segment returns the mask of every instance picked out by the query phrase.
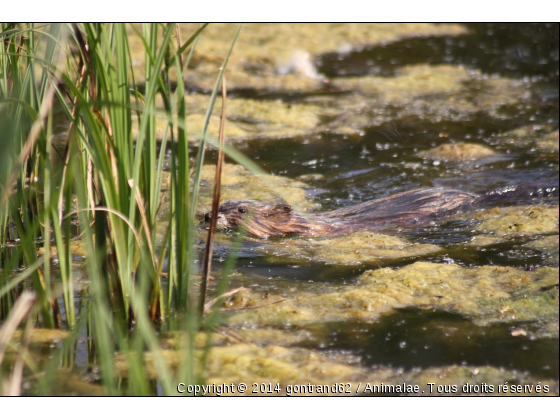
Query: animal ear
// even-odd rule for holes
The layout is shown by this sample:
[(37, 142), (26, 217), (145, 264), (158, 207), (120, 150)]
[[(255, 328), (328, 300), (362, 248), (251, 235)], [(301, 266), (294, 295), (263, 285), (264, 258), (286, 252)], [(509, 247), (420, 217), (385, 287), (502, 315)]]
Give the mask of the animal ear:
[(282, 213), (289, 213), (292, 211), (292, 207), (290, 205), (286, 204), (279, 204), (272, 206), (272, 207), (268, 213), (271, 215)]

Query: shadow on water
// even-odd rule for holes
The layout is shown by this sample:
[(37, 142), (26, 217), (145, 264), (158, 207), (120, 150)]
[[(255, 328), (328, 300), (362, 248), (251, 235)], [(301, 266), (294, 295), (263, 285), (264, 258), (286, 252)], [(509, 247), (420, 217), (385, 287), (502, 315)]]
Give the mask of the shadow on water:
[(319, 72), (329, 77), (342, 76), (358, 76), (369, 75), (394, 76), (400, 67), (417, 64), (459, 64), (472, 68), (476, 68), (487, 74), (498, 74), (512, 78), (535, 77), (558, 83), (559, 67), (559, 40), (558, 23), (532, 24), (468, 24), (469, 34), (451, 37), (432, 37), (410, 38), (395, 42), (371, 47), (360, 51), (347, 54), (330, 53), (318, 58)]
[(360, 356), (363, 364), (373, 366), (388, 366), (407, 369), (454, 365), (486, 366), (527, 371), (538, 377), (556, 379), (559, 366), (559, 345), (557, 339), (549, 338), (533, 340), (528, 336), (512, 336), (512, 331), (523, 328), (521, 323), (498, 324), (482, 327), (459, 315), (437, 310), (403, 309), (383, 317), (377, 323), (348, 322), (320, 324), (310, 328), (313, 339), (302, 346), (318, 347), (326, 351), (350, 351)]

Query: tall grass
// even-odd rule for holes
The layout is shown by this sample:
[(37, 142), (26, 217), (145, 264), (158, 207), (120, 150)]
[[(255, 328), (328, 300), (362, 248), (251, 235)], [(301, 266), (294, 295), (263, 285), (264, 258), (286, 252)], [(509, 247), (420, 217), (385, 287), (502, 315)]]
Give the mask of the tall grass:
[[(104, 392), (109, 395), (154, 393), (143, 354), (147, 349), (152, 355), (159, 385), (165, 394), (174, 394), (178, 382), (193, 383), (203, 380), (195, 374), (194, 337), (203, 322), (193, 286), (194, 262), (195, 211), (206, 144), (206, 127), (203, 133), (191, 188), (183, 77), (199, 36), (203, 36), (205, 24), (182, 44), (175, 24), (146, 24), (133, 28), (145, 47), (145, 79), (140, 80), (133, 65), (126, 24), (40, 25), (2, 24), (0, 35), (0, 127), (2, 152), (0, 162), (0, 320), (6, 319), (23, 290), (30, 285), (36, 296), (37, 312), (29, 311), (27, 322), (49, 328), (68, 328), (72, 333), (65, 346), (75, 346), (81, 329), (85, 328), (94, 339), (88, 348), (90, 360), (99, 365)], [(156, 325), (163, 322), (186, 332), (184, 359), (177, 370), (172, 370), (163, 356), (157, 337)], [(87, 278), (89, 299), (76, 308), (74, 290), (76, 266), (72, 259), (71, 246), (78, 232), (86, 248), (87, 259), (81, 270)], [(171, 149), (170, 166), (169, 213), (164, 219), (159, 213), (163, 199), (161, 183), (167, 149)], [(53, 124), (61, 115), (69, 122), (63, 149), (53, 144)], [(56, 362), (51, 362), (51, 372), (37, 378), (37, 393), (48, 393), (55, 376)], [(207, 117), (208, 122), (231, 49), (217, 75), (216, 87), (209, 99)], [(115, 353), (124, 356), (128, 369), (128, 381), (118, 380)], [(167, 117), (167, 125), (162, 140), (156, 137), (156, 119), (159, 114)], [(156, 244), (157, 223), (163, 223), (164, 241)], [(15, 373), (4, 367), (0, 372), (0, 379), (14, 377)], [(174, 68), (177, 74), (176, 88), (171, 88), (169, 72)], [(158, 96), (164, 104), (164, 112), (157, 109)], [(55, 270), (60, 280), (52, 279)], [(39, 258), (37, 248), (43, 248)]]

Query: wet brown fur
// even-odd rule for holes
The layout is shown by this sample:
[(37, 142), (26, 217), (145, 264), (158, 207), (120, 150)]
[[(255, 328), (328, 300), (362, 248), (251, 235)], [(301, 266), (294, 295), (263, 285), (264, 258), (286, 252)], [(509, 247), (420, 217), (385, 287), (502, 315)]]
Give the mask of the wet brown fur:
[(260, 238), (295, 236), (338, 236), (361, 230), (376, 230), (387, 224), (393, 224), (404, 226), (427, 223), (443, 215), (455, 212), (472, 206), (480, 196), (444, 188), (422, 188), (328, 212), (309, 214), (298, 213), (286, 204), (268, 204), (253, 200), (228, 201), (219, 207), (217, 227), (227, 229), (244, 229), (250, 235)]

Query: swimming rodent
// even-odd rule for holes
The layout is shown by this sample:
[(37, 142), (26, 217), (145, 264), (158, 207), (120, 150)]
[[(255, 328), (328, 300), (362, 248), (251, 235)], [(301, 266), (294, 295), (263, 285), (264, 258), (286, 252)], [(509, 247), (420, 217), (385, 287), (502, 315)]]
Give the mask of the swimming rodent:
[[(287, 204), (269, 204), (254, 200), (239, 200), (225, 202), (219, 207), (217, 225), (218, 229), (243, 229), (252, 236), (263, 239), (268, 238), (292, 236), (330, 237), (347, 234), (360, 230), (376, 231), (388, 224), (392, 224), (405, 227), (425, 225), (441, 217), (461, 210), (499, 204), (519, 204), (541, 197), (558, 196), (558, 181), (556, 180), (544, 187), (542, 183), (522, 184), (518, 186), (498, 188), (474, 194), (446, 188), (421, 188), (374, 200), (332, 211), (310, 214), (299, 213)], [(205, 217), (208, 222), (211, 217), (210, 211)]]

